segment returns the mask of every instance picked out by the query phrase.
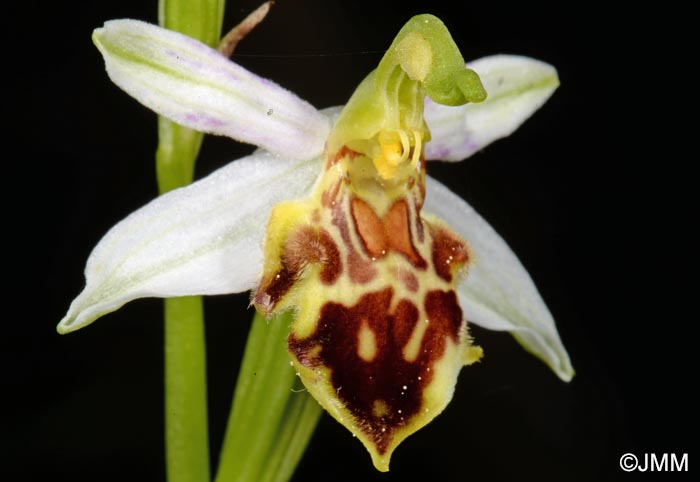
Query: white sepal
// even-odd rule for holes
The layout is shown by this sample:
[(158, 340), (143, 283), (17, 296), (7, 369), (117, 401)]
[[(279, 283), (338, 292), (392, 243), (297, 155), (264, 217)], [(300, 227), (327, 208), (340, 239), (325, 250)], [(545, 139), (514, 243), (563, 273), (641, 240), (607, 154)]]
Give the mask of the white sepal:
[(254, 287), (261, 274), (262, 266), (262, 243), (270, 211), (273, 205), (285, 200), (303, 196), (310, 191), (321, 168), (320, 158), (293, 162), (263, 151), (258, 151), (252, 155), (233, 162), (194, 184), (166, 193), (133, 213), (113, 227), (101, 240), (90, 255), (85, 271), (86, 285), (83, 291), (72, 303), (68, 312), (56, 329), (62, 334), (84, 327), (104, 314), (114, 311), (129, 301), (145, 297), (174, 297), (190, 295), (221, 294), (247, 291)]
[(467, 321), (488, 329), (511, 332), (524, 348), (545, 361), (562, 380), (570, 381), (574, 373), (568, 354), (560, 339), (552, 315), (540, 295), (533, 281), (519, 260), (503, 239), (498, 234), (472, 207), (442, 184), (428, 176), (427, 182), (425, 210), (436, 215), (444, 221), (472, 247), (474, 262), (468, 274), (457, 286), (458, 293)]
[(287, 90), (268, 80), (260, 77), (237, 65), (207, 46), (187, 36), (143, 22), (129, 19), (106, 22), (104, 27), (94, 31), (93, 40), (104, 57), (106, 68), (112, 81), (147, 107), (179, 124), (199, 131), (227, 136), (240, 141), (256, 145), (276, 154), (298, 160), (321, 155), (330, 127), (325, 117), (312, 106)]

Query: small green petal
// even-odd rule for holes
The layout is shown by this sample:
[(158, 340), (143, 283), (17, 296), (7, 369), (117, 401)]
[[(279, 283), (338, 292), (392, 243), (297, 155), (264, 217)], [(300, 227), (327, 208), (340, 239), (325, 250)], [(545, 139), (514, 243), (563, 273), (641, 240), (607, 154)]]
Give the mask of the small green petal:
[(527, 119), (543, 105), (560, 84), (556, 69), (551, 65), (531, 58), (511, 55), (495, 55), (471, 62), (467, 65), (478, 73), (488, 94), (488, 99), (481, 103), (452, 107), (440, 105), (426, 98), (425, 107), (425, 118), (431, 133), (431, 140), (425, 147), (426, 160), (461, 161), (496, 140), (510, 135)]

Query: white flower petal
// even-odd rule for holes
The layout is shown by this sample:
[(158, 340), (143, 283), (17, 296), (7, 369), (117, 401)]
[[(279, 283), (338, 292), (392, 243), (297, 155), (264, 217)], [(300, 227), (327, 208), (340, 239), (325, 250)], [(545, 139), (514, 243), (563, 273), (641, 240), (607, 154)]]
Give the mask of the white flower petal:
[(425, 119), (431, 131), (432, 140), (425, 147), (426, 160), (438, 160), (459, 161), (470, 156), (495, 140), (508, 136), (538, 109), (542, 106), (558, 86), (559, 82), (556, 70), (553, 66), (531, 58), (511, 55), (498, 55), (486, 57), (467, 64), (478, 73), (488, 94), (485, 102), (454, 107), (439, 105), (426, 97), (425, 108)]
[(426, 189), (427, 193), (425, 210), (438, 216), (467, 241), (472, 248), (475, 260), (466, 278), (458, 286), (458, 292), (467, 320), (488, 329), (510, 331), (526, 350), (539, 357), (549, 365), (562, 380), (569, 381), (574, 373), (568, 354), (561, 341), (551, 314), (526, 270), (506, 243), (484, 219), (462, 199), (436, 180), (428, 177)]
[(103, 28), (94, 31), (93, 40), (104, 57), (107, 71), (113, 82), (150, 109), (184, 126), (200, 131), (228, 136), (241, 141), (257, 145), (271, 152), (293, 159), (307, 159), (321, 154), (330, 128), (326, 118), (312, 106), (269, 80), (259, 77), (230, 61), (211, 48), (187, 36), (136, 20), (117, 20), (106, 22)]
[(173, 297), (189, 295), (234, 293), (253, 288), (262, 271), (262, 242), (270, 211), (273, 205), (284, 200), (303, 196), (310, 191), (321, 168), (320, 157), (294, 163), (263, 151), (258, 151), (252, 155), (231, 163), (192, 185), (169, 192), (136, 211), (116, 225), (102, 238), (89, 257), (85, 271), (86, 287), (74, 301), (58, 327), (59, 333), (66, 333), (84, 327), (106, 313), (116, 310), (130, 300), (143, 297)]

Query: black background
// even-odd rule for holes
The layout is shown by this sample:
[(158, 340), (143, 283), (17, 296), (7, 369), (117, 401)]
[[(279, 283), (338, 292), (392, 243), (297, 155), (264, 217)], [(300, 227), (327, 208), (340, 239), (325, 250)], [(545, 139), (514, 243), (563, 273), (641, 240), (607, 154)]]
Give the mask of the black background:
[[(683, 227), (696, 219), (679, 214), (694, 192), (681, 188), (692, 153), (676, 153), (677, 117), (661, 114), (663, 106), (679, 98), (672, 85), (689, 82), (660, 41), (664, 18), (641, 18), (636, 10), (614, 13), (603, 4), (547, 6), (521, 2), (518, 7), (497, 3), (360, 1), (336, 2), (279, 0), (267, 20), (240, 45), (236, 61), (262, 76), (271, 78), (321, 108), (344, 103), (363, 76), (374, 67), (400, 27), (412, 14), (430, 12), (443, 18), (467, 60), (501, 52), (533, 56), (557, 66), (563, 84), (548, 103), (513, 136), (458, 164), (430, 164), (429, 171), (468, 200), (506, 239), (531, 274), (553, 314), (578, 374), (570, 384), (563, 383), (541, 362), (524, 352), (509, 335), (472, 328), (486, 355), (482, 364), (463, 370), (452, 404), (433, 423), (406, 441), (395, 453), (389, 474), (376, 473), (364, 448), (330, 417), (324, 416), (296, 475), (296, 481), (417, 480), (680, 480), (689, 474), (622, 473), (617, 464), (622, 453), (690, 453), (690, 387), (694, 382), (689, 330), (698, 317), (682, 307), (692, 291), (677, 274), (691, 268), (683, 247)], [(60, 337), (54, 327), (83, 286), (82, 270), (89, 251), (112, 224), (156, 196), (153, 156), (156, 144), (155, 116), (111, 84), (89, 35), (107, 19), (129, 17), (156, 22), (156, 1), (123, 0), (22, 5), (11, 12), (6, 45), (5, 160), (6, 283), (2, 341), (3, 398), (10, 406), (1, 413), (1, 480), (164, 481), (162, 389), (162, 330), (159, 300), (139, 300), (78, 332)], [(246, 311), (247, 295), (211, 297), (206, 299), (212, 458), (215, 464), (251, 313)], [(207, 137), (197, 169), (198, 178), (252, 150), (231, 140)], [(237, 0), (227, 7), (226, 25), (231, 27), (255, 6), (255, 2)]]

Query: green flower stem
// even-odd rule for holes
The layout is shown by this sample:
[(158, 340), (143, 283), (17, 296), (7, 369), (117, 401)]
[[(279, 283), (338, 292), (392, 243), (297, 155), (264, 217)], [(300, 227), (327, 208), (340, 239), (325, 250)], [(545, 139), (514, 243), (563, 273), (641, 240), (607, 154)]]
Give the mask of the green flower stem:
[[(167, 477), (169, 482), (206, 482), (210, 480), (206, 385), (206, 357), (203, 310), (201, 296), (165, 299), (165, 433)], [(203, 134), (182, 127), (163, 118), (158, 119), (159, 144), (156, 155), (156, 168), (159, 192), (163, 193), (191, 183), (194, 175), (194, 165), (202, 143)], [(225, 0), (159, 0), (158, 9), (160, 26), (180, 32), (202, 41), (213, 47), (217, 45), (220, 37)]]
[(222, 24), (226, 0), (158, 0), (158, 13), (159, 25), (165, 28), (179, 32), (196, 39), (215, 49), (221, 38)]
[(156, 154), (156, 171), (159, 190), (161, 194), (191, 183), (193, 179), (195, 162), (203, 140), (203, 134), (181, 126), (159, 115), (158, 120), (158, 127), (159, 143)]
[[(220, 460), (216, 481), (258, 481), (285, 482), (290, 479), (310, 439), (322, 412), (317, 402), (305, 392), (289, 363), (286, 346), (290, 316), (283, 316), (270, 323), (255, 315), (237, 384)], [(167, 477), (169, 482), (205, 482), (210, 481), (206, 386), (206, 357), (202, 303), (201, 296), (165, 299), (165, 404)], [(158, 185), (161, 193), (189, 184), (193, 179), (195, 162), (204, 136), (160, 117), (158, 122), (159, 142), (156, 158)], [(224, 0), (159, 0), (159, 21), (161, 26), (184, 33), (215, 47), (220, 40)]]
[(231, 413), (224, 440), (216, 482), (253, 481), (287, 481), (291, 476), (306, 447), (321, 414), (321, 407), (304, 391), (290, 364), (286, 346), (292, 314), (284, 314), (269, 322), (256, 313), (250, 332), (234, 395)]
[[(165, 387), (165, 436), (167, 481), (172, 482), (210, 482), (207, 404), (206, 357), (203, 305), (201, 296), (164, 299)], [(159, 190), (162, 193), (190, 183), (193, 178), (195, 161), (203, 138), (202, 134), (187, 129), (162, 118), (158, 118), (159, 144), (156, 156), (156, 167)]]
[(165, 305), (165, 426), (167, 477), (168, 482), (208, 482), (210, 478), (207, 411), (205, 347), (202, 301), (201, 296), (164, 299)]
[[(165, 387), (165, 437), (167, 481), (172, 482), (210, 482), (210, 468), (208, 431), (205, 334), (202, 297), (193, 297), (164, 299)], [(193, 180), (195, 163), (203, 138), (203, 134), (180, 126), (160, 116), (158, 122), (159, 143), (156, 155), (156, 168), (159, 192), (163, 193), (188, 184)]]

